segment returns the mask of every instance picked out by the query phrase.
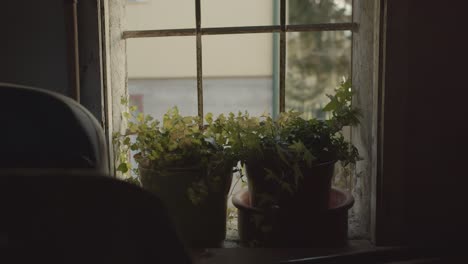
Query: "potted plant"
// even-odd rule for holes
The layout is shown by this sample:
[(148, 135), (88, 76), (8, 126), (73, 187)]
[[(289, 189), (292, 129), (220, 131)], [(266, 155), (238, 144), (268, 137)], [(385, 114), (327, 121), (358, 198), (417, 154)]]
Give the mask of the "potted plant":
[[(263, 210), (261, 214), (252, 214), (257, 230), (264, 235), (259, 239), (274, 245), (288, 246), (295, 243), (307, 246), (312, 242), (308, 238), (318, 229), (309, 227), (328, 211), (330, 203), (331, 184), (335, 163), (340, 160), (342, 166), (346, 166), (351, 163), (355, 163), (359, 158), (358, 152), (355, 146), (345, 140), (342, 131), (343, 127), (357, 125), (359, 121), (360, 111), (351, 105), (351, 99), (353, 94), (350, 81), (343, 81), (336, 91), (335, 95), (329, 97), (330, 101), (323, 110), (331, 113), (331, 118), (324, 120), (313, 119), (307, 120), (301, 118), (301, 114), (293, 111), (281, 113), (277, 119), (273, 119), (268, 115), (264, 115), (259, 118), (251, 117), (247, 114), (232, 115), (224, 124), (219, 120), (219, 126), (228, 128), (230, 147), (238, 151), (239, 156), (246, 169), (247, 174), (249, 195), (248, 201), (252, 208)], [(239, 199), (232, 201), (239, 208)], [(239, 218), (239, 225), (248, 225)], [(350, 203), (344, 203), (348, 208)], [(300, 244), (307, 240), (307, 244)]]
[[(220, 135), (207, 130), (207, 126), (203, 126), (200, 117), (181, 116), (175, 106), (165, 114), (162, 121), (154, 120), (151, 116), (140, 113), (133, 115), (133, 120), (130, 112), (122, 114), (129, 119), (127, 132), (122, 135), (117, 134), (114, 141), (123, 152), (122, 161), (118, 167), (119, 172), (127, 173), (132, 165), (124, 158), (128, 150), (135, 152), (133, 156), (139, 168), (135, 169), (136, 175), (136, 180), (146, 189), (153, 192), (161, 198), (170, 213), (182, 240), (189, 247), (219, 247), (225, 237), (226, 229), (226, 217), (227, 195), (230, 188), (235, 159), (217, 142), (222, 141)], [(205, 118), (211, 122), (213, 116), (209, 113)], [(130, 110), (135, 110), (132, 106)]]

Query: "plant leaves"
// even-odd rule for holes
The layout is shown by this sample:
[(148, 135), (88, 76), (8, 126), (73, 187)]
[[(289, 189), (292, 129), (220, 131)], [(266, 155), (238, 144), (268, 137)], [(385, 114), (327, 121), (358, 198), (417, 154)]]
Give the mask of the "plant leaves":
[(118, 166), (117, 171), (119, 171), (123, 173), (125, 173), (129, 171), (129, 169), (127, 165), (127, 163), (122, 163)]

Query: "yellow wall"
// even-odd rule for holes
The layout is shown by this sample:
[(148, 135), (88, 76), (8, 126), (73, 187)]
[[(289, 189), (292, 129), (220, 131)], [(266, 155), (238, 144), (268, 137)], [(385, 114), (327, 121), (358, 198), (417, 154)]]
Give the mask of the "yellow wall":
[[(270, 76), (272, 72), (272, 34), (242, 34), (232, 35), (203, 36), (203, 72), (206, 77), (246, 76)], [(179, 78), (196, 76), (196, 62), (195, 37), (174, 37), (131, 39), (127, 40), (128, 72), (129, 78)], [(195, 28), (195, 9), (193, 0), (148, 0), (142, 3), (128, 3), (126, 9), (126, 30), (166, 29), (179, 28)], [(271, 25), (273, 18), (273, 0), (202, 0), (202, 27), (239, 26)]]

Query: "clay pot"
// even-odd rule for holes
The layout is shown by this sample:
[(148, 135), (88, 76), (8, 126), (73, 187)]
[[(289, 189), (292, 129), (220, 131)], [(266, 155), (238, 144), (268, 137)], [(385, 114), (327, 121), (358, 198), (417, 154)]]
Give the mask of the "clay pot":
[(242, 246), (273, 247), (342, 247), (347, 244), (348, 222), (348, 209), (352, 207), (354, 200), (351, 194), (347, 192), (332, 188), (330, 194), (328, 208), (325, 210), (311, 210), (304, 200), (302, 212), (288, 210), (288, 208), (273, 207), (268, 209), (262, 208), (258, 208), (251, 206), (250, 196), (248, 190), (243, 190), (237, 193), (233, 198), (233, 204), (238, 208), (238, 228), (241, 244)]
[(222, 181), (220, 188), (210, 189), (206, 198), (199, 204), (193, 204), (188, 195), (188, 190), (192, 183), (201, 177), (206, 171), (195, 168), (178, 168), (168, 169), (164, 175), (152, 170), (141, 167), (139, 167), (141, 181), (144, 188), (156, 194), (163, 202), (171, 216), (180, 237), (186, 246), (191, 248), (220, 247), (225, 238), (226, 232), (226, 220), (227, 198), (232, 179), (232, 169), (228, 168), (221, 177)]
[[(300, 179), (293, 193), (288, 192), (284, 187), (267, 177), (267, 171), (263, 168), (268, 168), (278, 175), (284, 175), (283, 180), (288, 182), (293, 186), (297, 184), (294, 181), (293, 171), (289, 168), (280, 167), (281, 162), (274, 159), (278, 157), (273, 156), (265, 159), (246, 162), (247, 179), (251, 202), (254, 207), (265, 208), (274, 205), (281, 207), (286, 207), (292, 210), (297, 206), (297, 210), (302, 211), (305, 206), (313, 210), (327, 210), (329, 202), (331, 186), (331, 182), (334, 172), (334, 168), (336, 161), (331, 161), (315, 164), (311, 168), (302, 163), (301, 171), (304, 177)], [(261, 200), (266, 194), (274, 199), (266, 202)]]

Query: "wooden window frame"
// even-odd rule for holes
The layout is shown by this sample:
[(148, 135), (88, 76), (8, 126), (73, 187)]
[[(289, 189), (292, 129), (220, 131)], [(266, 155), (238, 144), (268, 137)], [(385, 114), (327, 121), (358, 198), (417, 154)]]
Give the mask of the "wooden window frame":
[[(362, 186), (356, 194), (365, 193), (359, 211), (362, 224), (358, 232), (361, 239), (369, 239), (373, 242), (385, 241), (385, 235), (380, 231), (387, 221), (380, 213), (386, 209), (381, 205), (383, 189), (381, 183), (384, 175), (381, 170), (383, 159), (380, 154), (383, 148), (382, 135), (383, 120), (382, 99), (383, 88), (381, 84), (384, 74), (380, 73), (382, 66), (382, 50), (386, 50), (383, 44), (382, 36), (386, 30), (384, 24), (385, 11), (384, 10), (385, 0), (354, 0), (352, 19), (350, 23), (330, 23), (306, 25), (286, 25), (284, 18), (280, 25), (270, 26), (205, 28), (201, 27), (178, 29), (126, 31), (123, 27), (125, 19), (125, 1), (96, 0), (101, 3), (102, 17), (103, 73), (105, 97), (106, 121), (106, 130), (110, 138), (111, 132), (118, 132), (126, 129), (126, 124), (119, 113), (126, 110), (120, 103), (120, 97), (128, 97), (126, 62), (126, 40), (136, 38), (142, 38), (172, 36), (194, 36), (231, 34), (254, 33), (278, 33), (284, 35), (288, 32), (294, 32), (348, 30), (352, 31), (352, 66), (351, 66), (353, 86), (358, 87), (352, 103), (363, 109), (364, 114), (361, 120), (361, 125), (351, 130), (351, 139), (358, 147), (364, 158), (356, 167), (356, 184)], [(275, 87), (282, 85), (283, 95), (274, 97), (274, 106), (279, 106), (284, 99), (284, 81)], [(285, 18), (286, 10), (285, 0), (280, 0), (284, 7), (281, 12)], [(203, 82), (196, 87), (203, 93)], [(282, 42), (285, 57), (286, 42)], [(198, 113), (203, 114), (202, 103)], [(203, 98), (198, 97), (198, 102), (203, 102)], [(273, 49), (279, 53), (280, 47)], [(284, 102), (281, 110), (285, 111)], [(275, 75), (281, 70), (277, 68)], [(198, 78), (201, 79), (201, 70)], [(282, 62), (286, 63), (284, 56)]]
[(202, 35), (209, 35), (238, 34), (280, 33), (279, 58), (279, 102), (272, 103), (278, 103), (280, 112), (285, 112), (285, 90), (286, 68), (286, 33), (292, 32), (335, 31), (348, 31), (355, 32), (358, 28), (358, 24), (353, 22), (345, 23), (331, 23), (286, 25), (286, 13), (287, 9), (286, 0), (280, 0), (280, 25), (264, 26), (223, 27), (211, 27), (205, 28), (201, 27), (201, 0), (195, 0), (195, 8), (196, 28), (173, 29), (153, 30), (135, 30), (123, 32), (123, 39), (144, 38), (179, 36), (196, 36), (196, 53), (197, 75), (197, 94), (198, 116), (204, 117), (203, 102), (203, 84), (202, 49)]

